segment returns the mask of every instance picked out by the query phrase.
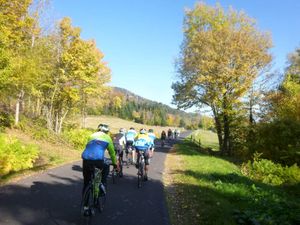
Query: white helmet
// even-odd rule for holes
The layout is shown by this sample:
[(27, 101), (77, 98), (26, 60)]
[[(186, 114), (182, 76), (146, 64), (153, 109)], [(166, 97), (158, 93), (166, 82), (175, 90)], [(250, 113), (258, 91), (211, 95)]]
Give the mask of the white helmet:
[(104, 132), (104, 133), (108, 133), (109, 131), (109, 126), (106, 124), (99, 124), (98, 126), (98, 130)]
[(146, 134), (146, 129), (142, 128), (141, 130), (140, 128), (140, 134)]

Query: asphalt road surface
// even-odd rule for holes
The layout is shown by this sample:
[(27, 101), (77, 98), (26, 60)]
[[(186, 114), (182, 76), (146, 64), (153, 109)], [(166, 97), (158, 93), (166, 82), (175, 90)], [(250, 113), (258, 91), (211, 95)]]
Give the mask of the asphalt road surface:
[[(83, 182), (81, 161), (70, 164), (46, 171), (18, 181), (12, 184), (0, 187), (0, 225), (82, 225), (87, 223), (86, 219), (82, 218), (80, 214), (80, 208), (82, 185)], [(104, 211), (95, 215), (89, 222), (90, 225), (170, 225), (165, 199), (162, 179), (165, 157), (174, 142), (166, 144), (164, 148), (157, 146), (154, 156), (151, 161), (148, 181), (143, 183), (142, 188), (137, 188), (137, 170), (134, 166), (124, 167), (124, 177), (117, 179), (115, 184), (112, 184), (112, 179), (108, 177), (108, 189), (107, 198)]]

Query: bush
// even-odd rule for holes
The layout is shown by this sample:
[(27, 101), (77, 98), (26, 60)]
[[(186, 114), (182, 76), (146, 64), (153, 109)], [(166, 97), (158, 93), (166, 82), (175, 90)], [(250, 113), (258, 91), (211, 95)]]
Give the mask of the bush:
[(11, 127), (14, 121), (13, 117), (8, 113), (6, 112), (0, 112), (0, 129), (6, 127)]
[(67, 131), (65, 131), (63, 132), (63, 136), (67, 141), (73, 145), (76, 150), (83, 150), (87, 142), (88, 138), (92, 133), (90, 130), (84, 129), (71, 129)]
[(9, 139), (2, 134), (0, 134), (0, 176), (5, 175), (11, 172), (14, 172), (26, 169), (32, 168), (33, 166), (34, 161), (38, 158), (39, 155), (39, 151), (36, 145), (26, 145), (22, 144), (19, 140), (15, 139)]
[(263, 153), (264, 157), (273, 161), (291, 166), (296, 163), (299, 165), (300, 163), (300, 122), (292, 120), (284, 119), (286, 120), (277, 120), (270, 123), (262, 123), (257, 125), (253, 138), (254, 142), (252, 147), (255, 151)]
[(253, 162), (249, 161), (246, 163), (242, 165), (242, 173), (250, 178), (267, 184), (276, 185), (288, 184), (289, 185), (297, 184), (300, 180), (300, 171), (299, 167), (295, 164), (293, 166), (289, 167), (285, 166), (284, 168), (281, 164), (277, 164), (269, 160), (260, 158), (261, 154), (255, 153)]

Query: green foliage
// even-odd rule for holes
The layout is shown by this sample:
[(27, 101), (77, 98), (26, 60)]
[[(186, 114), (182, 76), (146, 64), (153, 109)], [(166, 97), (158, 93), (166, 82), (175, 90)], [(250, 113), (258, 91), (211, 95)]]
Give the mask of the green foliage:
[(88, 138), (92, 133), (92, 131), (85, 129), (70, 129), (72, 130), (65, 131), (63, 132), (63, 136), (67, 141), (73, 145), (76, 150), (83, 150), (88, 140)]
[(263, 153), (264, 158), (270, 159), (277, 162), (289, 165), (293, 165), (295, 163), (300, 164), (300, 121), (296, 121), (289, 119), (282, 120), (276, 120), (269, 123), (261, 123), (257, 125), (254, 133), (252, 138), (253, 142), (252, 142), (254, 150), (258, 152)]
[(24, 116), (20, 117), (22, 118), (21, 122), (19, 123), (17, 127), (29, 134), (32, 135), (30, 136), (36, 140), (50, 140), (50, 132), (46, 127), (46, 121), (42, 119), (40, 119), (32, 120)]
[(36, 145), (26, 145), (22, 144), (19, 140), (15, 139), (10, 139), (5, 136), (6, 135), (0, 134), (0, 176), (5, 175), (11, 173), (9, 172), (14, 172), (26, 169), (32, 168), (35, 161), (38, 157), (39, 155), (39, 151)]
[(10, 127), (12, 126), (14, 121), (12, 115), (8, 113), (4, 112), (0, 112), (0, 129), (6, 127)]
[[(180, 158), (175, 160), (173, 180), (174, 184), (171, 186), (176, 189), (167, 193), (171, 214), (174, 224), (186, 225), (207, 224), (224, 224), (263, 225), (282, 225), (299, 224), (300, 220), (300, 216), (299, 188), (291, 192), (286, 192), (286, 186), (278, 186), (270, 185), (251, 179), (240, 172), (238, 167), (226, 160), (201, 154), (192, 146), (181, 144), (176, 146), (176, 151)], [(292, 167), (284, 174), (295, 173), (296, 167)], [(290, 182), (290, 185), (296, 187), (298, 184)], [(178, 211), (174, 211), (175, 204), (178, 208)], [(299, 185), (299, 168), (297, 178)]]
[(261, 154), (255, 152), (253, 162), (249, 161), (248, 162), (243, 164), (242, 169), (243, 174), (249, 177), (254, 180), (260, 181), (267, 184), (276, 185), (280, 185), (284, 184), (291, 185), (296, 184), (300, 182), (300, 170), (296, 163), (293, 166), (289, 167), (284, 167), (280, 164), (277, 164), (269, 160), (260, 158)]

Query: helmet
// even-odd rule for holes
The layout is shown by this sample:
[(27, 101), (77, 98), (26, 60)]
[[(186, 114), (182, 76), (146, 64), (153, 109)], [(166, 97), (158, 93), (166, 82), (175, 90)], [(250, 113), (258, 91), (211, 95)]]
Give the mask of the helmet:
[(109, 126), (106, 124), (99, 124), (98, 126), (98, 130), (104, 132), (104, 133), (108, 133), (109, 131)]
[(148, 131), (149, 133), (153, 133), (154, 132), (153, 129), (149, 129)]
[(130, 130), (134, 130), (133, 126), (132, 128), (131, 126)]
[(119, 131), (119, 133), (125, 133), (127, 131), (123, 128), (120, 128)]
[(140, 128), (140, 134), (146, 134), (146, 129), (142, 128), (141, 130)]

